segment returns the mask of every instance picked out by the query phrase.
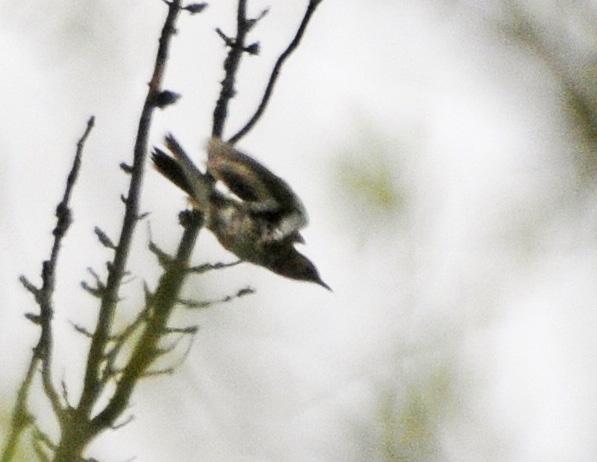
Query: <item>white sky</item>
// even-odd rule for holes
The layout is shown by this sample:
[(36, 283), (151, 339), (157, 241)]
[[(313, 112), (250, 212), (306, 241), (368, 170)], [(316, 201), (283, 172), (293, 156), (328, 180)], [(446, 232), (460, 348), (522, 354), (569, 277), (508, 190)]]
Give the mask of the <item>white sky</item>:
[[(501, 15), (496, 1), (463, 8), (448, 2), (325, 0), (316, 14), (301, 47), (289, 60), (264, 119), (240, 144), (290, 182), (304, 200), (311, 218), (305, 251), (316, 262), (333, 295), (313, 285), (290, 282), (248, 264), (187, 283), (186, 291), (201, 298), (216, 298), (250, 283), (258, 294), (208, 311), (181, 316), (178, 320), (202, 326), (188, 361), (176, 376), (144, 382), (134, 400), (135, 421), (125, 429), (101, 436), (89, 453), (103, 460), (124, 460), (135, 454), (142, 461), (180, 460), (237, 461), (382, 461), (380, 403), (388, 391), (399, 409), (410, 389), (424, 393), (434, 376), (445, 374), (450, 378), (445, 406), (428, 402), (435, 451), (416, 460), (485, 461), (591, 461), (595, 452), (597, 361), (595, 353), (596, 208), (581, 199), (570, 160), (576, 149), (560, 106), (557, 85), (540, 61), (513, 43), (498, 38), (481, 14)], [(0, 350), (2, 407), (10, 404), (38, 332), (21, 316), (34, 305), (17, 281), (19, 273), (35, 279), (49, 248), (53, 214), (78, 139), (90, 114), (96, 114), (96, 126), (88, 142), (73, 203), (75, 222), (65, 242), (56, 298), (56, 375), (65, 377), (76, 395), (86, 342), (71, 332), (68, 319), (92, 327), (97, 305), (78, 288), (88, 265), (100, 269), (109, 255), (96, 242), (92, 230), (98, 224), (116, 239), (122, 208), (118, 197), (127, 183), (117, 164), (130, 159), (135, 129), (165, 10), (161, 1), (45, 2), (41, 5), (0, 1), (0, 46), (4, 111), (0, 111), (0, 247), (4, 256), (0, 264)], [(224, 50), (213, 29), (233, 30), (234, 2), (215, 2), (203, 15), (181, 17), (166, 77), (166, 87), (184, 95), (178, 104), (155, 115), (151, 141), (157, 143), (171, 130), (190, 151), (198, 152), (208, 136)], [(406, 185), (411, 207), (408, 218), (378, 216), (349, 207), (352, 200), (333, 180), (338, 158), (372, 135), (380, 136), (393, 182)], [(305, 1), (250, 2), (252, 14), (270, 4), (271, 12), (251, 35), (262, 44), (262, 55), (244, 58), (227, 130), (229, 135), (252, 113), (276, 54), (284, 47), (298, 23)], [(150, 211), (153, 236), (164, 248), (173, 249), (177, 239), (176, 212), (186, 204), (180, 193), (148, 169), (142, 207)], [(147, 232), (140, 225), (130, 269), (155, 284), (158, 266), (144, 248)], [(195, 262), (231, 259), (210, 235), (201, 235)], [(121, 317), (130, 318), (141, 297), (140, 282), (129, 285)], [(538, 17), (549, 17), (551, 1)], [(367, 152), (357, 152), (367, 164)]]

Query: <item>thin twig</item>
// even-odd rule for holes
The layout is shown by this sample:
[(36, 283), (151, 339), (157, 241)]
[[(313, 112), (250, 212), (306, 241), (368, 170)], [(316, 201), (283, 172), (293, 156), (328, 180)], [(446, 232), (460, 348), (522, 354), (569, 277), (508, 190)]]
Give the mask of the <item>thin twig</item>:
[(246, 17), (246, 0), (239, 0), (237, 11), (237, 30), (235, 39), (230, 43), (226, 42), (229, 47), (228, 54), (224, 62), (225, 76), (221, 83), (221, 91), (214, 110), (213, 119), (212, 136), (218, 138), (222, 137), (225, 122), (227, 118), (229, 101), (235, 94), (235, 80), (245, 46), (245, 38), (251, 26)]
[[(194, 337), (195, 336), (191, 335), (190, 340), (185, 351), (180, 358), (176, 363), (169, 367), (160, 369), (152, 370), (146, 370), (142, 375), (143, 378), (147, 377), (163, 375), (171, 375), (178, 369), (182, 366), (188, 357), (192, 348)], [(177, 341), (171, 349), (164, 350), (160, 351), (161, 355), (166, 354), (173, 350), (177, 346), (179, 341)], [(181, 337), (178, 339), (182, 339), (182, 335)]]
[(47, 433), (44, 432), (37, 426), (34, 427), (33, 437), (38, 440), (42, 443), (48, 448), (52, 450), (55, 450), (56, 446), (55, 444)]
[(227, 263), (222, 262), (212, 263), (207, 263), (195, 266), (188, 269), (188, 273), (202, 274), (209, 271), (218, 270), (232, 267), (237, 265), (243, 262), (242, 260), (238, 260), (233, 262)]
[(219, 299), (207, 301), (200, 301), (181, 299), (177, 300), (179, 304), (188, 309), (202, 309), (210, 307), (217, 304), (227, 303), (237, 298), (256, 293), (254, 288), (248, 286), (239, 290), (232, 295), (228, 295)]
[(2, 456), (2, 462), (7, 462), (12, 459), (21, 433), (32, 420), (27, 408), (28, 395), (34, 374), (40, 362), (42, 367), (42, 380), (43, 388), (51, 404), (57, 418), (61, 420), (64, 408), (52, 379), (51, 364), (53, 341), (52, 331), (53, 303), (53, 296), (55, 285), (56, 269), (62, 241), (71, 223), (72, 216), (69, 206), (73, 188), (79, 173), (84, 146), (87, 139), (94, 125), (94, 116), (88, 120), (85, 131), (77, 143), (76, 151), (72, 166), (67, 178), (65, 190), (62, 198), (56, 209), (57, 222), (53, 231), (54, 239), (49, 259), (43, 262), (42, 269), (42, 288), (37, 289), (22, 276), (21, 280), (26, 288), (34, 293), (36, 301), (40, 308), (40, 313), (37, 319), (41, 329), (40, 338), (35, 348), (25, 377), (19, 389), (12, 419), (11, 432), (5, 446)]
[(52, 300), (55, 284), (56, 267), (62, 241), (72, 221), (72, 215), (69, 206), (72, 190), (79, 173), (84, 145), (94, 125), (93, 115), (88, 121), (85, 131), (78, 142), (73, 165), (68, 175), (64, 195), (56, 210), (57, 223), (53, 231), (54, 239), (50, 259), (43, 263), (42, 272), (42, 281), (40, 311), (41, 333), (40, 340), (35, 350), (42, 356), (42, 382), (44, 390), (50, 401), (56, 415), (60, 418), (62, 407), (58, 392), (53, 384), (51, 376), (51, 362), (53, 342), (51, 321), (53, 316)]
[(120, 423), (113, 425), (111, 427), (112, 430), (116, 430), (120, 429), (124, 427), (130, 423), (135, 419), (135, 416), (132, 414), (130, 415)]
[(106, 364), (103, 371), (101, 380), (104, 385), (110, 378), (114, 376), (115, 364), (122, 349), (126, 343), (133, 335), (142, 324), (142, 323), (148, 319), (150, 306), (146, 306), (129, 325), (124, 328), (122, 332), (109, 338), (115, 344), (105, 353)]
[(273, 93), (274, 87), (276, 83), (283, 65), (288, 58), (298, 46), (305, 32), (307, 26), (315, 10), (322, 0), (310, 0), (305, 13), (297, 31), (294, 37), (288, 46), (281, 54), (278, 58), (273, 68), (267, 85), (260, 103), (254, 114), (244, 126), (234, 135), (227, 141), (231, 144), (235, 144), (250, 131), (262, 116)]
[(185, 327), (168, 327), (164, 328), (163, 333), (163, 334), (172, 335), (180, 334), (181, 335), (193, 335), (197, 333), (199, 329), (199, 326), (195, 325), (191, 326)]

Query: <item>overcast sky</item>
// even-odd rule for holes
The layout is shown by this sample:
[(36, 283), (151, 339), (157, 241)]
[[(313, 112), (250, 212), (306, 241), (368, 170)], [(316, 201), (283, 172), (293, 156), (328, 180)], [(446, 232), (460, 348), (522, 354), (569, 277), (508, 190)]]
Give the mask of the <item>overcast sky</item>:
[[(205, 311), (177, 315), (177, 322), (201, 325), (191, 354), (177, 375), (144, 382), (133, 401), (136, 420), (124, 429), (102, 435), (88, 453), (102, 460), (137, 460), (276, 461), (588, 461), (594, 459), (597, 422), (595, 341), (597, 285), (596, 211), (592, 183), (579, 180), (577, 164), (581, 143), (564, 105), (560, 81), (541, 57), (498, 27), (510, 17), (502, 2), (323, 0), (299, 49), (288, 61), (265, 117), (239, 145), (289, 182), (304, 201), (310, 216), (304, 251), (316, 263), (333, 294), (313, 285), (290, 281), (248, 264), (186, 282), (187, 295), (212, 300), (250, 284), (258, 293)], [(21, 316), (35, 307), (16, 279), (22, 273), (35, 280), (49, 250), (54, 208), (62, 192), (76, 143), (90, 114), (97, 116), (73, 200), (75, 222), (65, 242), (56, 295), (56, 379), (64, 376), (76, 397), (87, 342), (71, 330), (68, 320), (93, 328), (98, 305), (78, 287), (89, 265), (102, 271), (109, 253), (98, 245), (92, 230), (98, 224), (115, 239), (123, 216), (120, 199), (128, 180), (117, 165), (131, 158), (133, 139), (166, 8), (161, 1), (46, 1), (41, 5), (0, 0), (0, 46), (4, 111), (0, 111), (0, 247), (0, 347), (2, 414), (8, 413), (38, 331)], [(214, 2), (202, 15), (180, 17), (164, 85), (183, 95), (178, 104), (155, 114), (150, 141), (158, 145), (166, 132), (173, 132), (201, 165), (226, 51), (213, 28), (234, 31), (234, 2)], [(270, 13), (250, 35), (261, 43), (261, 55), (244, 57), (226, 131), (230, 136), (255, 109), (273, 62), (295, 32), (306, 1), (249, 1), (251, 15), (270, 5)], [(529, 15), (558, 57), (573, 70), (595, 55), (595, 42), (574, 6), (584, 2), (550, 2), (530, 3)], [(155, 241), (172, 250), (178, 240), (177, 212), (186, 206), (184, 196), (148, 169), (142, 199)], [(119, 322), (132, 317), (142, 300), (141, 279), (155, 284), (160, 269), (145, 247), (148, 230), (141, 224), (129, 267), (140, 278), (126, 287)], [(201, 234), (193, 262), (233, 260), (206, 231)], [(423, 431), (410, 442), (404, 436), (414, 401)], [(392, 443), (408, 458), (391, 458)]]

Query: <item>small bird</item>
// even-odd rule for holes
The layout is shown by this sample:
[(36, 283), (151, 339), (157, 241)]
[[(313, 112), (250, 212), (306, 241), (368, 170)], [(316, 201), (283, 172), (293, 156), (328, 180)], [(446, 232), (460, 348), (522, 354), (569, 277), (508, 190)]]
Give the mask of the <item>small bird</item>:
[[(198, 169), (174, 137), (170, 134), (165, 137), (165, 144), (172, 156), (154, 146), (152, 160), (157, 171), (189, 195), (191, 204), (206, 216), (206, 227), (212, 231), (222, 246), (243, 260), (259, 265), (288, 278), (316, 283), (331, 291), (331, 289), (321, 278), (314, 264), (294, 248), (295, 243), (305, 243), (300, 231), (308, 222), (306, 211), (301, 201), (286, 182), (253, 158), (218, 138), (212, 138), (208, 144), (207, 174)], [(216, 188), (217, 181), (222, 182), (232, 194), (227, 194)]]

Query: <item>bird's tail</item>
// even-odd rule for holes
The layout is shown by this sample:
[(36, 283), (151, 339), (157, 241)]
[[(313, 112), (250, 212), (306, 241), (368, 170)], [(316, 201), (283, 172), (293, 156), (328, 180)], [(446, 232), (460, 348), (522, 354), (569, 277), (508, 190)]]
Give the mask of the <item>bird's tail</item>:
[(172, 156), (168, 155), (161, 149), (154, 147), (152, 154), (152, 160), (157, 171), (189, 195), (192, 200), (194, 205), (201, 211), (206, 211), (209, 204), (209, 198), (213, 188), (213, 180), (198, 169), (174, 137), (169, 133), (165, 139), (165, 143)]

